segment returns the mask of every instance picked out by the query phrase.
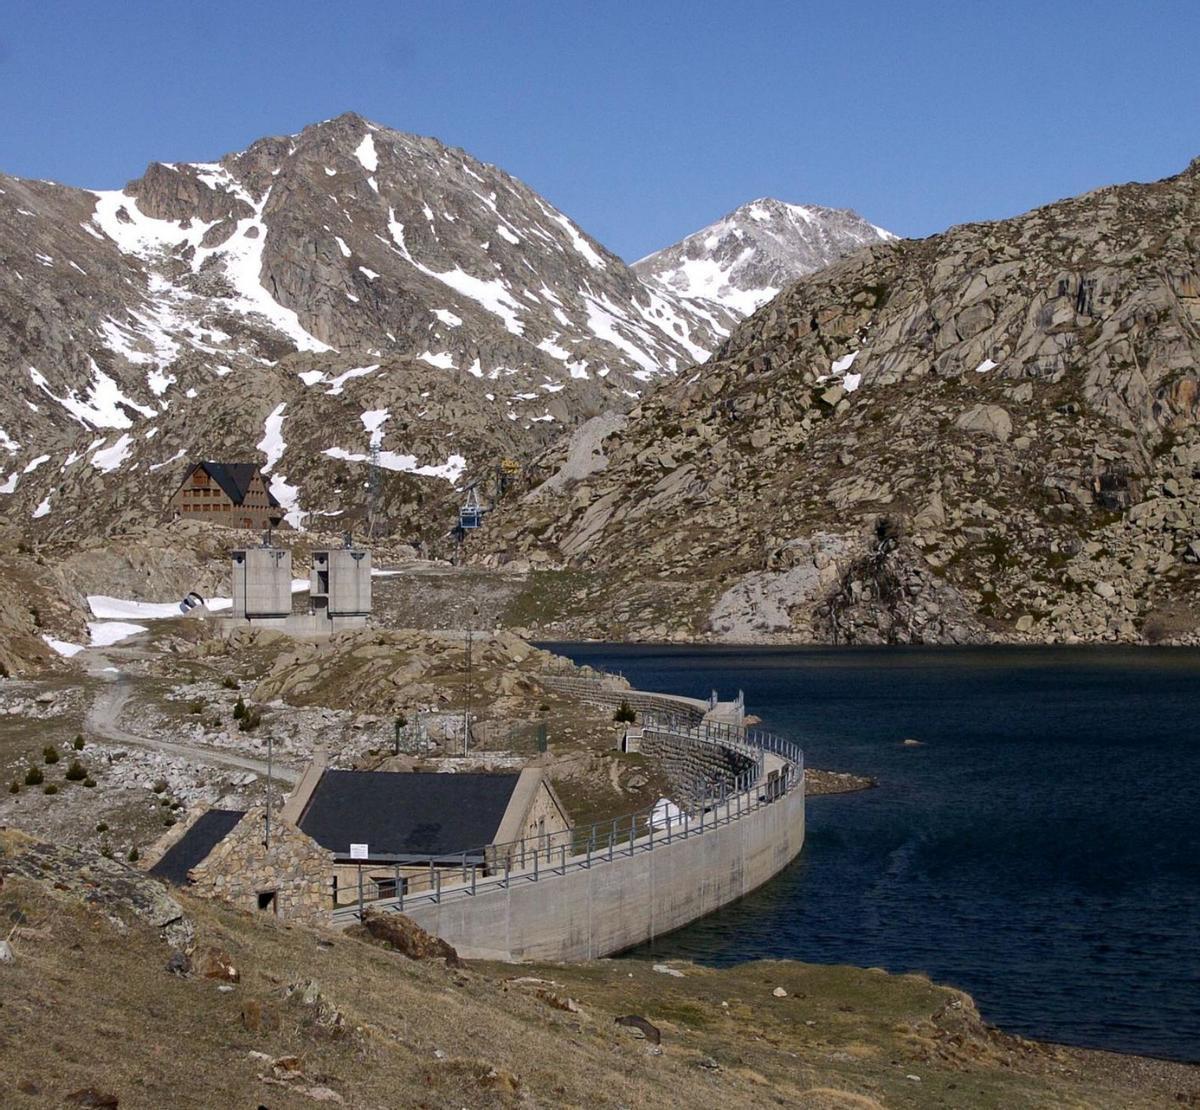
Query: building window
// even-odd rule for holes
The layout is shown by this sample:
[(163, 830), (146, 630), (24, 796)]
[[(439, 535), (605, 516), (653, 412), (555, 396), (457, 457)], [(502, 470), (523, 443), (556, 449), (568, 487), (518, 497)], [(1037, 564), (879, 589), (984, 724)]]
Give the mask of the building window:
[(377, 898), (386, 899), (396, 898), (399, 893), (406, 893), (408, 879), (403, 877), (399, 881), (398, 887), (396, 877), (376, 878)]
[(257, 907), (260, 912), (275, 914), (277, 913), (277, 891), (272, 890), (257, 893)]

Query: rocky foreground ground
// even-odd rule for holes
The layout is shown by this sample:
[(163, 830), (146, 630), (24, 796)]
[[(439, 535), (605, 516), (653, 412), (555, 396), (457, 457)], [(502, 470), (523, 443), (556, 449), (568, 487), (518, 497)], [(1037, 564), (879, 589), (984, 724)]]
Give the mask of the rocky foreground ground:
[(0, 1103), (6, 1106), (175, 1107), (388, 1107), (785, 1105), (833, 1110), (932, 1106), (1149, 1108), (1200, 1104), (1200, 1068), (1043, 1045), (1007, 1035), (982, 1023), (970, 997), (917, 976), (767, 961), (719, 971), (676, 962), (608, 960), (577, 966), (475, 965), (438, 957), (436, 946), (405, 947), (434, 958), (414, 961), (372, 938), (294, 927), (172, 894), (130, 867), (85, 850), (67, 850), (0, 829), (0, 917), (9, 924), (0, 947)]

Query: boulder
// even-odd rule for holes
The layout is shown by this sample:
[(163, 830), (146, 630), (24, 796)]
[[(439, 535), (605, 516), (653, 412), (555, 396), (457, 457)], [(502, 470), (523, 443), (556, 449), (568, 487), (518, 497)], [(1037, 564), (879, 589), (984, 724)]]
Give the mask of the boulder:
[(465, 966), (454, 947), (444, 940), (425, 931), (407, 916), (398, 913), (384, 912), (368, 908), (364, 914), (361, 928), (372, 938), (414, 960), (445, 958), (447, 967), (461, 967)]
[(1007, 442), (1012, 434), (1013, 427), (1012, 420), (1006, 409), (996, 405), (978, 404), (960, 414), (955, 423), (957, 428), (971, 434), (989, 436), (1003, 443)]
[(219, 980), (226, 982), (235, 983), (240, 981), (240, 973), (234, 965), (230, 956), (225, 950), (210, 946), (197, 953), (194, 963), (197, 973), (201, 978)]

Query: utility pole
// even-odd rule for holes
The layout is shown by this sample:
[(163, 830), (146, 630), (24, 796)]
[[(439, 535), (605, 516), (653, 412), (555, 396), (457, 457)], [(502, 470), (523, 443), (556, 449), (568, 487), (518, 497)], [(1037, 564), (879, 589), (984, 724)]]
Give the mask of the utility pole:
[(269, 732), (267, 739), (268, 751), (268, 766), (266, 800), (264, 816), (264, 846), (268, 851), (270, 847), (270, 816), (272, 797), (273, 757), (273, 739)]
[(381, 446), (382, 432), (372, 435), (369, 446), (367, 489), (367, 542), (374, 539), (380, 514), (381, 454)]
[(464, 741), (463, 754), (467, 755), (469, 751), (469, 739), (472, 702), (472, 649), (473, 629), (470, 621), (466, 634), (466, 681), (464, 723)]
[(473, 691), (472, 651), (475, 618), (478, 614), (478, 608), (473, 606), (468, 623), (465, 639), (466, 657), (466, 689), (464, 719), (464, 755), (469, 754), (470, 731)]

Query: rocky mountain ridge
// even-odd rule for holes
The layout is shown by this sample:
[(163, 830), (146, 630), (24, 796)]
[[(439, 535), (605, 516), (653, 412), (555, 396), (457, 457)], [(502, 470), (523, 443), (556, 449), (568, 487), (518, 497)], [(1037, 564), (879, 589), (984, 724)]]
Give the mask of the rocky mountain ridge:
[[(1195, 639), (1200, 621), (1200, 372), (1200, 160), (1172, 179), (1102, 189), (1004, 221), (962, 226), (927, 240), (877, 244), (793, 285), (743, 323), (702, 369), (665, 384), (631, 411), (625, 424), (593, 442), (588, 458), (551, 496), (533, 496), (499, 514), (475, 543), (481, 562), (567, 568), (574, 588), (568, 604), (578, 634), (642, 637), (929, 642)], [(543, 460), (548, 471), (560, 469), (570, 454), (564, 445)]]
[(772, 198), (761, 198), (748, 203), (679, 242), (633, 263), (633, 269), (643, 280), (664, 292), (704, 303), (716, 303), (741, 318), (753, 313), (791, 282), (823, 268), (866, 245), (894, 240), (897, 236), (874, 225), (851, 210), (788, 203)]
[[(269, 462), (280, 475), (277, 491), (299, 521), (307, 511), (338, 512), (319, 487), (330, 456), (352, 470), (378, 443), (386, 471), (437, 480), (488, 471), (494, 457), (548, 440), (562, 425), (635, 400), (651, 380), (703, 359), (732, 325), (734, 317), (715, 306), (699, 306), (645, 285), (632, 271), (524, 184), (463, 152), (347, 114), (286, 137), (264, 139), (217, 162), (156, 163), (121, 191), (96, 192), (0, 176), (0, 365), (11, 385), (0, 408), (1, 512), (38, 530), (96, 525), (90, 501), (71, 492), (100, 485), (121, 497), (161, 501), (162, 471), (173, 459), (221, 450)], [(438, 404), (446, 420), (426, 435), (411, 430), (425, 399)], [(357, 410), (321, 399), (353, 396)], [(291, 435), (278, 439), (282, 407)]]

